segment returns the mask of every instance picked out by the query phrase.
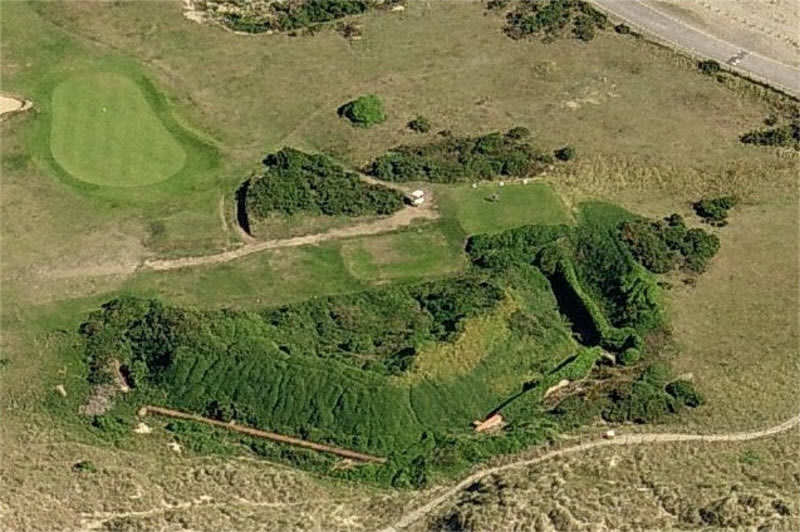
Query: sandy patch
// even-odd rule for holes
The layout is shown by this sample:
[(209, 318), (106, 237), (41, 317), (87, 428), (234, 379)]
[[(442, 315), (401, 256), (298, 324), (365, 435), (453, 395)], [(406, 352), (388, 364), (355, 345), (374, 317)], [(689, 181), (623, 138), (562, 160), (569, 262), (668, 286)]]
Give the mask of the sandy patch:
[(26, 110), (32, 107), (32, 102), (4, 95), (0, 95), (0, 116), (10, 113)]

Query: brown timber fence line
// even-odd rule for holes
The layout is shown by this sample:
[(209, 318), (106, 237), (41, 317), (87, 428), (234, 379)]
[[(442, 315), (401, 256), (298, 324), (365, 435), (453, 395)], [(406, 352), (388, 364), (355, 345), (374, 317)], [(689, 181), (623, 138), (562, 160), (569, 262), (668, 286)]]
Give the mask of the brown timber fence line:
[(193, 421), (223, 428), (244, 434), (268, 439), (278, 442), (332, 454), (345, 458), (365, 462), (378, 463), (382, 464), (386, 462), (386, 458), (365, 454), (350, 450), (312, 442), (276, 433), (261, 430), (229, 422), (220, 421), (193, 414), (156, 406), (146, 405), (139, 410), (140, 415), (154, 414), (169, 417)]

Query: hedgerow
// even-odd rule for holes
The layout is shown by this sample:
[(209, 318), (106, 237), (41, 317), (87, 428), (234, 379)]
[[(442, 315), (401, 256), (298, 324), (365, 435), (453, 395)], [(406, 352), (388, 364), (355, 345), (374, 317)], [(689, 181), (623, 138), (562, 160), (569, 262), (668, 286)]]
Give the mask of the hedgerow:
[(246, 213), (250, 221), (266, 218), (275, 214), (292, 215), (300, 213), (315, 215), (338, 215), (355, 216), (392, 214), (403, 207), (403, 197), (400, 192), (382, 186), (365, 183), (357, 174), (346, 170), (323, 155), (310, 154), (291, 148), (284, 148), (277, 152), (269, 155), (264, 160), (264, 169), (262, 174), (252, 177), (244, 188)]
[(580, 0), (520, 0), (512, 11), (506, 15), (507, 23), (503, 31), (513, 39), (521, 39), (532, 36), (536, 36), (548, 40), (563, 36), (569, 32), (575, 38), (585, 41), (593, 40), (597, 29), (605, 29), (608, 23), (606, 15), (598, 11), (585, 2)]
[(416, 146), (397, 146), (371, 163), (365, 171), (380, 179), (397, 182), (418, 181), (426, 181), (440, 183), (453, 183), (507, 177), (521, 177), (538, 173), (554, 160), (552, 156), (536, 148), (520, 135), (522, 128), (514, 128), (506, 134), (492, 133), (475, 137), (449, 137), (437, 142)]
[(740, 137), (741, 143), (765, 146), (784, 147), (800, 150), (800, 121), (795, 120), (787, 124), (766, 129), (750, 131)]
[(390, 0), (382, 2), (375, 0), (303, 0), (291, 2), (264, 2), (260, 3), (240, 0), (201, 0), (197, 7), (204, 10), (214, 19), (233, 30), (251, 33), (290, 31), (305, 29), (313, 30), (329, 22), (349, 16), (358, 15), (376, 7), (402, 3), (403, 0)]

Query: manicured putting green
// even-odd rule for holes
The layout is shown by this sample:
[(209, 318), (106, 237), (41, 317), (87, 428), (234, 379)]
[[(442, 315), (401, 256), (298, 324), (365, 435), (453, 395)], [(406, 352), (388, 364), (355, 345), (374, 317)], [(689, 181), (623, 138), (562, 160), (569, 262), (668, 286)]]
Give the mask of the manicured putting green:
[(540, 182), (525, 184), (518, 182), (501, 187), (498, 182), (481, 184), (475, 188), (464, 186), (443, 188), (438, 192), (441, 199), (441, 206), (446, 215), (456, 217), (463, 228), (469, 234), (475, 234), (500, 231), (517, 226), (532, 224), (568, 224), (572, 222), (570, 215), (561, 199), (554, 189), (545, 183)]
[(109, 73), (92, 73), (71, 78), (59, 84), (52, 94), (53, 116), (50, 142), (52, 154), (60, 165), (75, 178), (94, 184), (121, 187), (143, 186), (168, 179), (183, 167), (186, 156), (181, 146), (170, 133), (155, 113), (134, 81), (121, 75)]

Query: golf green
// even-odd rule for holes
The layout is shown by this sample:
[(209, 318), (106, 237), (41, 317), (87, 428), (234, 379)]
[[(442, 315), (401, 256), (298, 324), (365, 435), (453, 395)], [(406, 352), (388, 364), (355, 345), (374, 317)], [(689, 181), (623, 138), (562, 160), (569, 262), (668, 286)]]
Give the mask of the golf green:
[(75, 178), (98, 185), (125, 187), (148, 185), (168, 179), (183, 167), (186, 155), (182, 147), (167, 129), (148, 103), (138, 85), (132, 80), (119, 74), (107, 73), (92, 73), (71, 78), (60, 83), (52, 94), (53, 115), (50, 142), (51, 152), (59, 164)]

